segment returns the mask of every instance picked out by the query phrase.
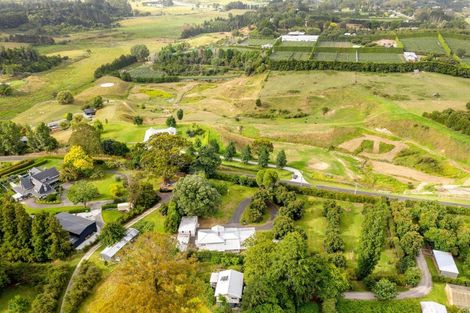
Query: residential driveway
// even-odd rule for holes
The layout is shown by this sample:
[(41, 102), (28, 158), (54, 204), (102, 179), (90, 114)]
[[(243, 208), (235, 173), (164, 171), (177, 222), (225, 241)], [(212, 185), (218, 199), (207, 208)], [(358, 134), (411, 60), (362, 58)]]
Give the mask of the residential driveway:
[[(421, 279), (418, 285), (410, 290), (398, 293), (396, 298), (399, 299), (420, 298), (426, 296), (431, 291), (432, 287), (432, 278), (427, 265), (422, 251), (421, 250), (416, 259), (417, 265), (421, 272)], [(347, 299), (356, 300), (375, 300), (376, 298), (372, 292), (346, 292), (342, 295)]]
[[(252, 201), (251, 197), (245, 199), (240, 202), (231, 218), (227, 224), (224, 225), (227, 227), (247, 227), (247, 225), (241, 225), (240, 221), (244, 211), (250, 205)], [(269, 218), (267, 222), (259, 226), (255, 226), (256, 230), (268, 230), (272, 229), (274, 219), (279, 209), (274, 204), (270, 203), (268, 207), (269, 209)]]

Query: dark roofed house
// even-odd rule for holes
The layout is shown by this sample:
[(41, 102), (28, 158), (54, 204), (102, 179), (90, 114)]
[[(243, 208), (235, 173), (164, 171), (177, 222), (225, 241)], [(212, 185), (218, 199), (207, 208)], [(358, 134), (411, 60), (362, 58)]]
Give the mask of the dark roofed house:
[(18, 184), (12, 183), (11, 184), (12, 189), (17, 193), (13, 197), (18, 200), (33, 196), (39, 199), (43, 198), (49, 194), (56, 192), (55, 188), (56, 188), (59, 182), (59, 171), (54, 167), (44, 170), (34, 167), (29, 170), (27, 174), (19, 176), (19, 180)]
[(87, 108), (83, 110), (85, 117), (90, 119), (96, 114), (96, 110), (93, 108)]
[(70, 214), (71, 213), (63, 212), (56, 215), (56, 217), (64, 230), (68, 232), (70, 237), (70, 241), (75, 249), (94, 233), (97, 231), (96, 222), (85, 218)]

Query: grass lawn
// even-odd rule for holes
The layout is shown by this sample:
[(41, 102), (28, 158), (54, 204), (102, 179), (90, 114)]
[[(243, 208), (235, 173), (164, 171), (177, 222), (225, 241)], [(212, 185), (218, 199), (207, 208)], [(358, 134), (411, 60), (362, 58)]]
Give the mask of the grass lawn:
[(164, 233), (164, 223), (165, 217), (160, 214), (159, 210), (156, 210), (156, 211), (150, 214), (134, 225), (133, 227), (139, 227), (139, 224), (141, 224), (144, 222), (149, 222), (153, 224), (154, 225), (153, 230), (155, 232), (160, 233)]
[(99, 199), (98, 197), (99, 200), (106, 199), (111, 199), (114, 197), (111, 192), (112, 186), (117, 184), (118, 185), (123, 186), (123, 182), (121, 181), (117, 182), (115, 179), (115, 175), (111, 173), (108, 172), (107, 171), (101, 179), (93, 180), (89, 181), (97, 187), (100, 194)]
[(41, 291), (39, 287), (40, 286), (22, 285), (12, 287), (8, 287), (2, 290), (0, 301), (0, 313), (8, 313), (8, 302), (14, 297), (18, 295), (26, 299), (31, 303), (34, 299)]
[(114, 222), (120, 217), (124, 214), (116, 209), (108, 209), (102, 211), (102, 216), (105, 223), (110, 223)]
[(201, 228), (205, 227), (209, 227), (218, 224), (223, 224), (227, 223), (232, 216), (239, 203), (243, 200), (251, 196), (255, 193), (256, 189), (225, 182), (228, 187), (228, 191), (226, 195), (222, 196), (222, 202), (220, 208), (217, 213), (213, 217), (205, 218), (201, 218), (199, 221)]

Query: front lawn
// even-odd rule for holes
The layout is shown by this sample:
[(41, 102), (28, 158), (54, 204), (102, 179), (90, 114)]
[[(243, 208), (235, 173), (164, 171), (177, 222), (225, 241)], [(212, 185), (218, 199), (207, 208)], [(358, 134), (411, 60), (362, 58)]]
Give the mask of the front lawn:
[(102, 217), (105, 223), (110, 223), (114, 222), (119, 219), (119, 218), (124, 214), (116, 209), (108, 209), (102, 211)]
[(42, 212), (46, 212), (50, 213), (55, 214), (62, 212), (68, 212), (72, 211), (76, 213), (78, 212), (76, 211), (85, 211), (84, 207), (80, 205), (75, 205), (77, 206), (65, 206), (61, 207), (41, 208), (32, 208), (25, 206), (25, 209), (28, 214), (36, 214)]

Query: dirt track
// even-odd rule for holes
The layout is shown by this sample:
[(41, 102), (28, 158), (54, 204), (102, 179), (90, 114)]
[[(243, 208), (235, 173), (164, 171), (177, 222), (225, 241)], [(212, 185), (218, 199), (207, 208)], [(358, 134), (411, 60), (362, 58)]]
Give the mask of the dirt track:
[[(396, 156), (400, 152), (408, 147), (406, 144), (399, 141), (395, 141), (384, 138), (378, 136), (370, 135), (364, 135), (364, 136), (352, 139), (346, 142), (342, 143), (339, 147), (344, 149), (350, 152), (354, 152), (357, 148), (358, 149), (364, 140), (369, 140), (374, 143), (373, 148), (373, 153), (363, 152), (359, 154), (371, 159), (376, 159), (385, 160), (391, 162)], [(384, 153), (379, 153), (380, 145), (381, 142), (395, 146), (391, 151)]]
[(430, 183), (435, 184), (451, 184), (455, 181), (450, 178), (435, 176), (428, 174), (406, 167), (378, 161), (371, 161), (372, 166), (375, 171), (382, 174), (394, 176), (399, 180), (406, 181), (414, 181)]

